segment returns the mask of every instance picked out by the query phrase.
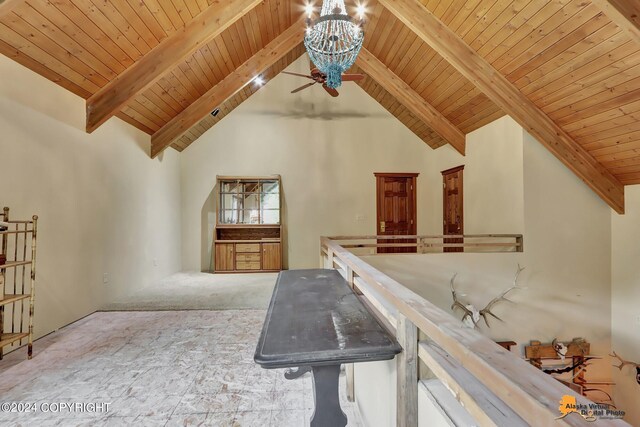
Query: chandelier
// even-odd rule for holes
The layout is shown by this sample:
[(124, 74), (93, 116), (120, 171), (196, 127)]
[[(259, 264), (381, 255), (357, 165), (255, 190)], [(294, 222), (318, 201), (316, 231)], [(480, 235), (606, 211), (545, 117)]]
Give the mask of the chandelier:
[(327, 86), (334, 89), (340, 87), (342, 82), (342, 74), (352, 66), (363, 44), (364, 34), (362, 27), (364, 22), (361, 16), (357, 22), (347, 15), (344, 0), (323, 0), (321, 15), (315, 20), (307, 19), (307, 30), (304, 39), (304, 44), (311, 60), (319, 70), (327, 76), (326, 81)]

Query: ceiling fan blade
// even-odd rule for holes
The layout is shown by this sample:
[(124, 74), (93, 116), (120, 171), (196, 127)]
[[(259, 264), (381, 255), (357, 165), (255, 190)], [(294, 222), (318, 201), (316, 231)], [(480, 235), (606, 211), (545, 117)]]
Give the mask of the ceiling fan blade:
[(365, 76), (362, 74), (343, 74), (342, 77), (342, 81), (358, 81), (364, 79)]
[(323, 87), (327, 93), (329, 93), (332, 97), (336, 97), (339, 96), (339, 92), (335, 89), (329, 87), (325, 84), (323, 84)]
[(302, 77), (310, 79), (313, 79), (313, 77), (308, 75), (298, 74), (300, 73), (295, 73), (284, 71), (282, 71), (282, 73), (295, 76)]
[(291, 91), (291, 93), (296, 93), (309, 87), (314, 85), (317, 82), (311, 82)]

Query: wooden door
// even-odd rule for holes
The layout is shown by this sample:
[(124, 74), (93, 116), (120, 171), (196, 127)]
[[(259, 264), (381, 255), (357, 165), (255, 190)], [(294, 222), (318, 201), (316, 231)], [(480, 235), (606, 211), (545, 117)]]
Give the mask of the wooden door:
[(262, 243), (262, 270), (281, 270), (281, 243)]
[(234, 269), (235, 251), (233, 243), (215, 243), (215, 272), (226, 271), (233, 271)]
[[(464, 235), (463, 209), (463, 174), (464, 166), (460, 166), (442, 172), (443, 178), (443, 235)], [(463, 238), (452, 238), (450, 239), (444, 239), (444, 243), (463, 243)], [(463, 248), (450, 248), (445, 247), (443, 252), (463, 252)]]
[[(377, 184), (377, 235), (415, 235), (417, 227), (416, 220), (416, 181), (418, 174), (414, 173), (375, 173)], [(416, 252), (416, 247), (391, 247), (387, 248), (378, 248), (378, 253), (399, 253)], [(381, 240), (377, 243), (415, 243), (416, 239)]]

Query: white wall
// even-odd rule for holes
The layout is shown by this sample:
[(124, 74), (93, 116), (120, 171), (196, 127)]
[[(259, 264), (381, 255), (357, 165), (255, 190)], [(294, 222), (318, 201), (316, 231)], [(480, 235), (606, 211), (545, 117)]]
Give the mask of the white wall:
[[(575, 337), (585, 337), (592, 345), (592, 354), (604, 356), (610, 351), (611, 320), (611, 229), (610, 208), (541, 145), (508, 118), (504, 118), (469, 135), (467, 146), (469, 157), (465, 171), (465, 214), (466, 232), (522, 232), (524, 236), (524, 253), (459, 253), (363, 257), (367, 262), (448, 312), (452, 303), (449, 280), (457, 272), (456, 288), (465, 301), (481, 308), (511, 284), (518, 264), (525, 267), (519, 282), (525, 289), (512, 292), (509, 296), (516, 304), (501, 303), (493, 310), (505, 323), (490, 319), (490, 329), (482, 323), (479, 330), (495, 340), (513, 340), (519, 344), (516, 353), (522, 354), (525, 346), (533, 339), (549, 342), (554, 338), (569, 340)], [(356, 377), (356, 389), (365, 391), (358, 401), (361, 408), (376, 400), (376, 395), (387, 392), (376, 389), (377, 376), (388, 377), (388, 372), (380, 369), (366, 376)], [(609, 361), (606, 357), (589, 368), (588, 377), (591, 381), (608, 381), (612, 377)], [(385, 408), (377, 407), (378, 420), (393, 414), (394, 400)], [(445, 160), (433, 168), (438, 171), (452, 165)], [(502, 147), (501, 158), (492, 162), (497, 147)], [(500, 223), (513, 228), (500, 229)]]
[[(34, 214), (39, 214), (37, 281), (35, 311), (35, 336), (41, 336), (96, 310), (112, 298), (126, 291), (180, 270), (180, 210), (179, 163), (177, 153), (168, 150), (161, 160), (152, 161), (147, 154), (149, 147), (149, 137), (118, 119), (112, 119), (91, 135), (84, 133), (84, 100), (1, 55), (0, 57), (0, 206), (10, 206), (13, 219), (29, 218)], [(108, 273), (109, 285), (103, 285), (103, 273)]]
[(466, 157), (452, 156), (453, 150), (440, 150), (430, 151), (429, 164), (424, 174), (433, 189), (429, 195), (428, 233), (442, 234), (442, 171), (464, 163), (464, 234), (509, 233), (524, 233), (524, 217), (522, 128), (507, 115), (466, 135)]
[(386, 427), (395, 425), (396, 419), (396, 409), (395, 404), (397, 397), (396, 364), (396, 359), (391, 360), (354, 364), (354, 388), (356, 401), (363, 421), (366, 426), (371, 427), (377, 426)]
[[(626, 186), (625, 196), (626, 202), (625, 215), (620, 215), (611, 211), (612, 230), (612, 349), (625, 359), (640, 364), (640, 269), (637, 264), (640, 259), (640, 185)], [(636, 370), (628, 366), (621, 372), (617, 369), (613, 369), (613, 379), (617, 384), (614, 390), (616, 401), (620, 407), (627, 411), (627, 421), (633, 425), (640, 425), (640, 387), (635, 378)], [(618, 360), (612, 360), (613, 363), (619, 364)]]
[[(494, 185), (476, 186), (473, 202), (465, 199), (465, 220), (482, 226), (484, 222), (496, 224), (489, 231), (513, 232), (498, 229), (500, 223), (511, 223), (516, 232), (524, 232), (524, 252), (484, 254), (464, 253), (364, 257), (367, 261), (447, 311), (452, 301), (448, 282), (454, 273), (459, 273), (455, 284), (460, 292), (468, 294), (466, 300), (481, 308), (502, 290), (510, 286), (519, 263), (525, 268), (520, 281), (528, 289), (515, 291), (510, 296), (518, 305), (503, 304), (496, 307), (496, 314), (504, 316), (505, 323), (493, 322), (490, 329), (483, 325), (482, 330), (494, 339), (511, 339), (522, 345), (533, 339), (550, 342), (554, 337), (564, 341), (581, 336), (591, 342), (593, 354), (605, 355), (610, 347), (610, 234), (610, 209), (579, 180), (544, 148), (521, 129), (520, 139), (505, 135), (510, 143), (524, 148), (524, 156), (519, 159), (517, 149), (512, 154), (514, 159), (506, 159), (508, 164), (519, 164), (520, 172), (515, 167), (511, 176), (522, 177), (520, 191), (514, 190), (514, 210), (505, 209), (504, 205), (495, 202)], [(610, 373), (605, 363), (603, 371), (591, 370), (590, 374), (608, 378)], [(470, 150), (486, 147), (483, 140), (467, 144)], [(474, 202), (483, 208), (482, 216), (466, 206)], [(524, 195), (524, 205), (517, 199)], [(465, 195), (472, 192), (465, 186)], [(496, 137), (486, 132), (487, 137)]]
[[(606, 356), (611, 346), (610, 308), (611, 292), (611, 208), (530, 135), (525, 133), (524, 159), (525, 231), (525, 263), (529, 270), (529, 303), (537, 313), (536, 317), (522, 317), (520, 321), (534, 324), (531, 331), (532, 337), (547, 341), (555, 337), (565, 340), (584, 336), (592, 345), (591, 354)], [(608, 361), (602, 360), (589, 369), (589, 379), (610, 379), (611, 371)]]
[[(440, 234), (442, 230), (442, 170), (465, 163), (465, 207), (469, 212), (466, 233), (503, 232), (517, 233), (522, 231), (522, 172), (516, 173), (522, 162), (522, 146), (512, 142), (520, 128), (508, 116), (468, 135), (468, 154), (464, 158), (448, 145), (433, 151), (355, 84), (347, 83), (340, 89), (340, 98), (332, 99), (318, 86), (294, 95), (288, 92), (302, 81), (281, 73), (188, 148), (181, 154), (182, 196), (183, 267), (187, 270), (209, 270), (211, 263), (211, 243), (215, 217), (214, 187), (216, 175), (252, 175), (281, 174), (284, 196), (284, 223), (287, 235), (288, 268), (306, 268), (317, 266), (319, 253), (318, 242), (321, 235), (370, 234), (375, 232), (375, 172), (418, 172), (418, 233)], [(309, 61), (303, 56), (289, 67), (290, 71), (305, 72)], [(498, 209), (505, 214), (490, 220), (474, 220)]]
[[(212, 231), (215, 220), (215, 203), (213, 191), (217, 175), (256, 175), (281, 174), (284, 195), (284, 223), (287, 234), (286, 256), (290, 268), (317, 267), (319, 256), (319, 236), (348, 233), (365, 234), (375, 232), (375, 172), (424, 172), (430, 149), (354, 83), (346, 83), (340, 90), (340, 98), (332, 99), (318, 86), (294, 95), (288, 92), (305, 82), (300, 78), (280, 74), (189, 147), (182, 154), (183, 267), (188, 270), (209, 270)], [(291, 71), (308, 72), (308, 59), (304, 56), (289, 67)], [(418, 177), (419, 204), (425, 204), (427, 188)], [(418, 228), (425, 227), (428, 208), (419, 209)], [(356, 215), (364, 216), (363, 220), (357, 222)]]

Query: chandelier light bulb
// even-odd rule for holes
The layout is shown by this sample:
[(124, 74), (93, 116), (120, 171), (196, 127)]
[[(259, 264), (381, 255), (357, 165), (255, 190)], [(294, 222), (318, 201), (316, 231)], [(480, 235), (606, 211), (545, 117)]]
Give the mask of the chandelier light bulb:
[[(340, 87), (342, 82), (342, 74), (352, 66), (363, 44), (364, 34), (361, 27), (362, 19), (356, 21), (347, 14), (344, 0), (323, 0), (320, 16), (313, 20), (307, 19), (308, 26), (304, 40), (304, 44), (311, 60), (320, 71), (327, 76), (325, 85), (334, 89)], [(364, 13), (364, 7), (359, 5), (358, 11), (362, 7)]]
[(309, 18), (310, 18), (313, 13), (313, 5), (309, 3), (308, 2), (305, 6), (305, 12)]

